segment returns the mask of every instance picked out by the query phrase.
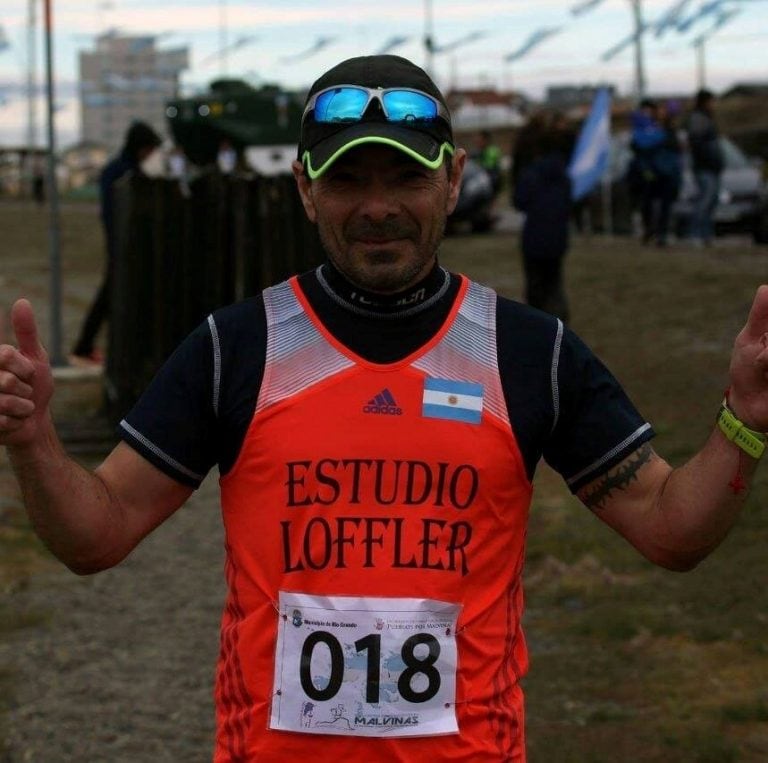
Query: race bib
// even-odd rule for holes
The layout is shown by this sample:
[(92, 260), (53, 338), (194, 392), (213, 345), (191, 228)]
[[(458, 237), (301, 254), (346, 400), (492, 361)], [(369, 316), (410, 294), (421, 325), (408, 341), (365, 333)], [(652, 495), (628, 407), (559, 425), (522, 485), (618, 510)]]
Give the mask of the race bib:
[(455, 634), (460, 605), (428, 599), (332, 596), (320, 596), (279, 592), (279, 620), (275, 662), (275, 676), (270, 723), (270, 728), (296, 732), (382, 737), (439, 735), (459, 732), (455, 712), (457, 654)]

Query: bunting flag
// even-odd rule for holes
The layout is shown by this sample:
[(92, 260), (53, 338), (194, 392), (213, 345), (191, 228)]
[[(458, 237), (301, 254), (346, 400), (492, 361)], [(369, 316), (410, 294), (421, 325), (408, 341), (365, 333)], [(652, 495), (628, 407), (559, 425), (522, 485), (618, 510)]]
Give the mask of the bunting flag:
[(570, 9), (571, 14), (575, 16), (579, 16), (593, 9), (599, 5), (604, 1), (602, 0), (587, 0), (584, 2), (582, 2), (574, 6)]
[(410, 38), (406, 36), (395, 35), (388, 39), (376, 53), (376, 55), (382, 55), (388, 53), (407, 42)]
[(560, 32), (562, 28), (558, 27), (548, 27), (542, 28), (532, 33), (518, 49), (508, 54), (504, 58), (504, 62), (511, 62), (523, 57), (524, 55), (550, 37)]
[(240, 35), (235, 41), (211, 54), (200, 61), (199, 65), (202, 66), (219, 59), (232, 52), (239, 50), (252, 44), (258, 40), (257, 35)]
[(673, 29), (677, 30), (679, 25), (683, 23), (684, 15), (691, 0), (677, 0), (672, 6), (668, 8), (660, 18), (653, 24), (656, 38), (662, 37), (668, 30)]
[(307, 49), (297, 54), (281, 57), (281, 62), (286, 63), (299, 61), (310, 57), (324, 49), (336, 41), (337, 37), (331, 36), (326, 37), (321, 36)]
[(720, 29), (725, 25), (730, 22), (733, 18), (741, 13), (741, 9), (737, 8), (720, 11), (711, 30), (710, 31), (711, 33)]
[(608, 165), (610, 146), (610, 137), (611, 97), (608, 88), (601, 88), (596, 94), (589, 114), (580, 132), (568, 169), (572, 182), (572, 199), (578, 200), (592, 190), (602, 177)]
[(684, 34), (690, 30), (695, 24), (709, 16), (716, 14), (721, 10), (725, 0), (707, 0), (686, 19), (681, 19), (677, 24), (677, 31)]
[(436, 53), (441, 53), (450, 52), (461, 46), (483, 38), (487, 36), (487, 32), (482, 30), (478, 30), (469, 33), (443, 45), (433, 45), (432, 50)]
[(637, 41), (648, 27), (648, 24), (642, 24), (639, 30), (629, 35), (616, 45), (603, 53), (601, 56), (601, 61), (609, 61), (625, 49)]

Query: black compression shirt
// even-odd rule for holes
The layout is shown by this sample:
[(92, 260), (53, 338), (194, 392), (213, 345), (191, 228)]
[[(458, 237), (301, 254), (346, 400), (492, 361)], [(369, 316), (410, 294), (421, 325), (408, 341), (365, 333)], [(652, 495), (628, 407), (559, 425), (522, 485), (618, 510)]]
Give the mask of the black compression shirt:
[[(499, 369), (510, 420), (530, 478), (542, 456), (561, 474), (573, 491), (604, 473), (654, 435), (651, 428), (640, 416), (614, 377), (575, 334), (553, 317), (516, 302), (497, 297), (497, 348)], [(197, 487), (214, 464), (225, 475), (235, 462), (253, 415), (263, 374), (266, 345), (266, 322), (263, 298), (259, 296), (215, 312), (178, 347), (118, 429), (121, 437), (159, 469), (184, 484)], [(328, 264), (298, 277), (300, 288), (330, 333), (353, 352), (374, 363), (391, 363), (407, 356), (430, 340), (443, 324), (459, 291), (460, 278), (436, 266), (423, 282), (406, 293), (385, 298), (359, 291)]]

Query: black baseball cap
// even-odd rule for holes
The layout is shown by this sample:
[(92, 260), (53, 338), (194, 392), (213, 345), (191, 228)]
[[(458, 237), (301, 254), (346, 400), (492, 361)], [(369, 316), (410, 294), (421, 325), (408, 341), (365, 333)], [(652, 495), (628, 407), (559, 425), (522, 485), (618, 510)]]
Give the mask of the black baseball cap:
[(335, 86), (354, 85), (371, 88), (403, 88), (421, 91), (435, 98), (445, 109), (445, 115), (432, 120), (403, 123), (388, 122), (382, 112), (372, 103), (359, 122), (348, 123), (325, 123), (315, 122), (312, 110), (303, 118), (297, 158), (305, 164), (311, 177), (318, 177), (341, 155), (355, 146), (366, 143), (380, 143), (398, 148), (421, 163), (434, 168), (441, 164), (445, 152), (454, 153), (454, 143), (448, 108), (442, 93), (424, 70), (405, 58), (392, 55), (373, 55), (352, 58), (339, 63), (316, 80), (309, 90), (306, 103), (317, 93)]

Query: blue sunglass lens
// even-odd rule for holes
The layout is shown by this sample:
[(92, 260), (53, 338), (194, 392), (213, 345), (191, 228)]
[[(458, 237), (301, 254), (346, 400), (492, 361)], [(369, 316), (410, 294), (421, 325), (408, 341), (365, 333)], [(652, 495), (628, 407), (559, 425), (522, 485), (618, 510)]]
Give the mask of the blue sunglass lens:
[(362, 116), (368, 101), (368, 94), (365, 90), (349, 87), (343, 87), (322, 93), (316, 100), (314, 110), (314, 119), (318, 122), (358, 121)]
[(438, 108), (436, 102), (428, 96), (417, 92), (404, 90), (392, 90), (382, 95), (387, 115), (389, 121), (405, 122), (419, 120), (432, 120), (438, 117)]
[[(314, 121), (323, 123), (357, 121), (361, 119), (369, 102), (369, 94), (367, 90), (356, 87), (347, 86), (326, 91), (317, 97), (314, 107)], [(382, 98), (388, 121), (397, 122), (405, 122), (421, 120), (435, 120), (438, 115), (438, 105), (433, 99), (422, 93), (406, 90), (393, 90), (383, 93)]]

